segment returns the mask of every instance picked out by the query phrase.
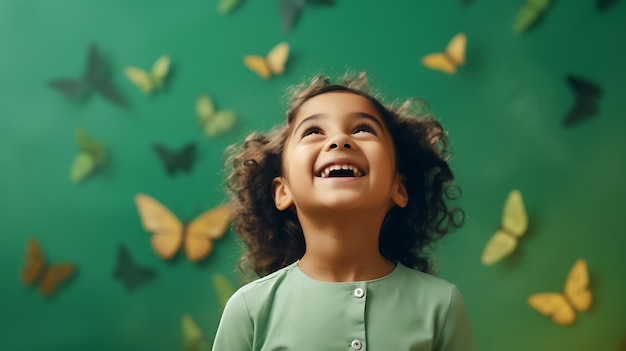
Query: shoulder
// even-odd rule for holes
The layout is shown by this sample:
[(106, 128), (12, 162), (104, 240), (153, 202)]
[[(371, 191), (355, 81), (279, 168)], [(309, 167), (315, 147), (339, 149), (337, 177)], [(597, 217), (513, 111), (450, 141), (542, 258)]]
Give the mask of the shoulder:
[(398, 263), (397, 274), (398, 280), (405, 282), (408, 287), (412, 287), (420, 290), (421, 291), (439, 294), (446, 292), (451, 293), (457, 290), (456, 285), (446, 280), (436, 276), (413, 269)]
[(246, 284), (237, 290), (230, 299), (229, 302), (236, 303), (245, 303), (249, 307), (256, 304), (260, 301), (262, 301), (273, 295), (276, 291), (283, 283), (286, 280), (290, 279), (296, 267), (296, 263), (294, 263), (268, 275)]

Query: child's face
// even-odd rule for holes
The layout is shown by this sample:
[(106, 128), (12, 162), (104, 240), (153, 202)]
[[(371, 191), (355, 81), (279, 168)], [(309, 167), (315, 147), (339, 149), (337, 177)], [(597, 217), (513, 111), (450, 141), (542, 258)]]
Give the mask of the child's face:
[(311, 98), (302, 105), (292, 122), (291, 129), (283, 154), (283, 176), (274, 180), (274, 197), (277, 208), (283, 210), (295, 205), (298, 211), (332, 210), (341, 211), (358, 209), (367, 210), (379, 210), (385, 214), (394, 204), (404, 207), (407, 201), (406, 191), (400, 175), (396, 174), (396, 163), (394, 145), (391, 135), (378, 111), (367, 99), (359, 95), (347, 92), (329, 92)]

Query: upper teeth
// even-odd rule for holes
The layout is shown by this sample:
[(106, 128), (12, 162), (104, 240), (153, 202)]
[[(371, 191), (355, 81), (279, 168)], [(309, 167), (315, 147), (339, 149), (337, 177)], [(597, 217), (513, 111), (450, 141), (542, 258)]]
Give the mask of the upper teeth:
[(320, 177), (328, 177), (331, 171), (338, 170), (351, 170), (356, 177), (361, 177), (363, 174), (358, 168), (352, 165), (346, 164), (342, 164), (344, 165), (331, 165), (322, 170), (320, 174)]

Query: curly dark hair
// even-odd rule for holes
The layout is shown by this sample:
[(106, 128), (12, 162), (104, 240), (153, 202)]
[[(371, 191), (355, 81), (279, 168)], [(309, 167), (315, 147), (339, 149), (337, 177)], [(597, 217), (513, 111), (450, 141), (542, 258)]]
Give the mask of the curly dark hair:
[(447, 161), (451, 155), (448, 146), (447, 134), (440, 123), (428, 113), (423, 113), (413, 108), (424, 106), (420, 99), (409, 99), (403, 103), (384, 105), (371, 90), (365, 73), (355, 76), (346, 75), (337, 83), (332, 83), (327, 76), (317, 76), (309, 83), (290, 88), (291, 99), (286, 122), (267, 133), (251, 133), (242, 144), (229, 146), (225, 151), (228, 189), (231, 193), (233, 227), (242, 240), (247, 250), (240, 259), (239, 266), (242, 272), (251, 269), (259, 276), (267, 275), (294, 262), (303, 256), (306, 248), (303, 232), (297, 217), (294, 211), (281, 211), (276, 208), (273, 198), (272, 182), (275, 177), (282, 175), (282, 157), (284, 146), (292, 127), (292, 122), (303, 103), (315, 96), (329, 92), (348, 92), (365, 97), (380, 113), (392, 137), (395, 146), (398, 172), (405, 176), (408, 199), (407, 206), (403, 208), (395, 206), (388, 212), (383, 222), (379, 238), (379, 250), (385, 258), (425, 272), (431, 272), (427, 249), (431, 243), (462, 225), (464, 217), (463, 211), (448, 204), (449, 200), (457, 199), (460, 195), (460, 189), (452, 183), (454, 177)]

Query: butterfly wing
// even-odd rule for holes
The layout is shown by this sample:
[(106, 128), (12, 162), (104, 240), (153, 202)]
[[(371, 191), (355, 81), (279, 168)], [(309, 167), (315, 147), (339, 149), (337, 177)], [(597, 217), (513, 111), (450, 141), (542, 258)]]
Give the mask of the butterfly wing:
[(422, 63), (425, 67), (436, 70), (441, 71), (448, 74), (452, 74), (456, 73), (456, 67), (453, 62), (451, 62), (447, 55), (443, 53), (437, 52), (439, 53), (434, 53), (426, 55), (422, 59)]
[(520, 237), (525, 233), (528, 227), (528, 220), (521, 193), (517, 190), (513, 190), (509, 192), (506, 200), (502, 218), (502, 228), (514, 236)]
[(566, 79), (569, 85), (575, 94), (575, 103), (563, 122), (565, 127), (568, 127), (588, 119), (596, 114), (598, 110), (597, 100), (602, 94), (602, 89), (596, 84), (583, 78), (567, 74)]
[(189, 314), (185, 314), (182, 318), (181, 324), (183, 336), (183, 343), (182, 347), (184, 351), (208, 351), (210, 348), (204, 337), (204, 335), (201, 329), (194, 320)]
[(300, 0), (279, 0), (279, 10), (281, 17), (284, 30), (288, 32), (294, 27), (297, 22), (301, 12), (304, 6), (304, 1)]
[(220, 0), (218, 4), (218, 12), (222, 14), (226, 14), (231, 12), (240, 4), (241, 0)]
[(489, 265), (493, 264), (498, 261), (507, 256), (514, 251), (517, 246), (518, 242), (517, 238), (508, 234), (508, 233), (502, 230), (498, 230), (490, 239), (487, 243), (483, 251), (482, 255), (481, 260), (484, 265)]
[(42, 251), (38, 242), (35, 238), (29, 238), (27, 242), (27, 246), (25, 260), (25, 264), (22, 270), (21, 274), (22, 282), (27, 285), (31, 285), (41, 276), (43, 271), (45, 267), (45, 260)]
[(151, 243), (154, 249), (159, 256), (165, 259), (171, 259), (180, 247), (182, 242), (183, 232), (183, 224), (168, 209), (155, 199), (145, 194), (137, 194), (134, 199), (139, 212), (143, 228), (148, 232), (152, 232)]
[(82, 181), (94, 171), (95, 167), (95, 161), (89, 153), (85, 152), (79, 152), (75, 157), (72, 163), (70, 173), (70, 180), (75, 183), (78, 183)]
[(457, 33), (452, 39), (447, 46), (445, 52), (449, 59), (449, 60), (453, 62), (455, 66), (464, 65), (466, 60), (465, 57), (467, 38), (464, 33)]
[(150, 94), (154, 91), (156, 87), (155, 83), (151, 74), (139, 68), (130, 66), (124, 70), (126, 77), (144, 93), (146, 94)]
[(565, 295), (577, 311), (587, 311), (590, 307), (592, 303), (592, 294), (589, 288), (589, 278), (586, 260), (582, 259), (578, 259), (570, 271), (567, 278), (564, 291)]
[(514, 25), (514, 32), (521, 33), (528, 30), (531, 27), (539, 20), (543, 13), (549, 5), (551, 0), (526, 0), (524, 4), (520, 9), (515, 20)]
[(155, 84), (155, 88), (159, 89), (163, 87), (165, 79), (169, 72), (171, 61), (170, 57), (167, 55), (161, 55), (155, 62), (152, 67), (151, 74), (153, 81)]
[(120, 245), (118, 250), (117, 263), (114, 272), (114, 277), (122, 282), (127, 290), (131, 291), (152, 280), (157, 277), (157, 272), (153, 269), (138, 266), (133, 260), (126, 246)]
[(274, 74), (282, 74), (284, 71), (285, 65), (289, 55), (290, 45), (286, 42), (281, 42), (271, 49), (267, 56), (267, 64), (270, 70)]
[(231, 110), (220, 110), (215, 114), (215, 118), (205, 124), (204, 131), (207, 136), (211, 138), (216, 137), (221, 134), (231, 129), (235, 123), (237, 118), (235, 112)]
[(59, 80), (54, 80), (49, 82), (49, 86), (61, 92), (68, 98), (72, 100), (81, 100), (85, 98), (89, 93), (91, 91), (91, 87), (89, 83), (83, 80), (77, 80), (61, 79)]
[(198, 117), (198, 123), (203, 126), (215, 117), (216, 110), (213, 102), (210, 96), (205, 93), (199, 94), (196, 104), (196, 113)]
[(213, 275), (213, 284), (221, 306), (223, 310), (227, 302), (233, 294), (234, 294), (235, 290), (226, 277), (218, 273)]
[(574, 309), (570, 305), (562, 294), (554, 293), (538, 293), (530, 296), (527, 301), (530, 306), (544, 315), (552, 318), (554, 322), (560, 325), (570, 325), (574, 323), (576, 318)]
[(210, 254), (213, 248), (212, 240), (218, 239), (223, 237), (230, 222), (230, 205), (226, 204), (214, 208), (205, 212), (189, 223), (186, 229), (185, 246), (185, 250), (189, 259), (194, 262), (202, 260)]
[(76, 269), (75, 265), (71, 263), (63, 263), (59, 264), (52, 265), (46, 269), (42, 278), (41, 282), (39, 286), (40, 293), (45, 296), (51, 295), (55, 292), (59, 285), (66, 281), (72, 276)]
[(255, 55), (248, 55), (244, 57), (244, 63), (250, 70), (254, 72), (262, 78), (267, 80), (271, 75), (271, 70), (265, 58), (261, 56)]

